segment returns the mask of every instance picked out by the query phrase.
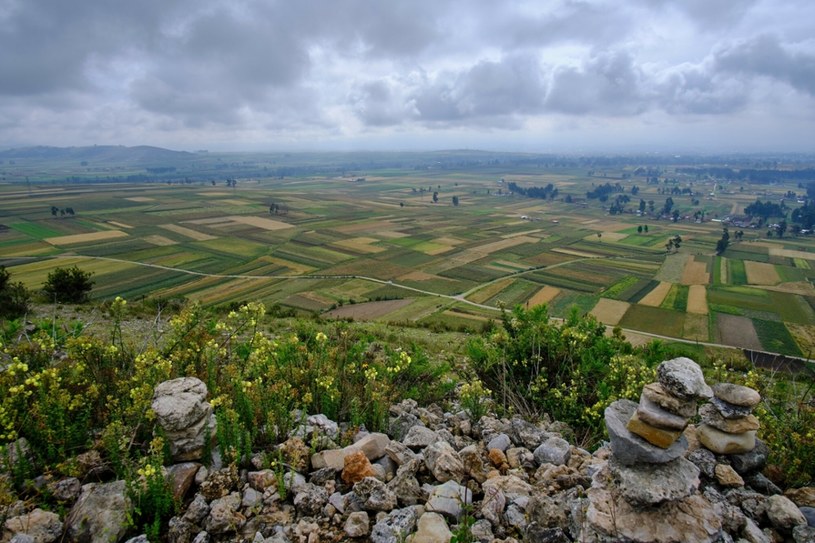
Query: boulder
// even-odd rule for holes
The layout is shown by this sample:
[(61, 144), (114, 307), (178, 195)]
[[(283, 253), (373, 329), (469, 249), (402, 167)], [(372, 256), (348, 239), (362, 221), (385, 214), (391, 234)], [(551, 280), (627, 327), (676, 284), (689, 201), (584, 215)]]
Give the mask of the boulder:
[(449, 529), (445, 520), (440, 514), (432, 512), (425, 512), (419, 519), (416, 533), (408, 537), (407, 543), (448, 543), (453, 535)]
[(401, 465), (409, 460), (417, 458), (417, 454), (412, 451), (409, 447), (400, 442), (392, 439), (389, 444), (385, 448), (386, 455), (397, 465)]
[(208, 392), (206, 386), (201, 380), (194, 377), (183, 377), (159, 383), (155, 388), (151, 406), (166, 437), (173, 460), (177, 462), (200, 460), (207, 446), (206, 439), (213, 439), (216, 434), (216, 420), (211, 406), (206, 400)]
[(765, 467), (769, 453), (769, 448), (761, 439), (756, 439), (754, 448), (752, 450), (738, 454), (732, 454), (728, 457), (731, 465), (739, 474), (744, 475), (752, 472), (756, 472), (761, 470)]
[(712, 389), (715, 397), (731, 404), (748, 408), (754, 408), (760, 401), (761, 397), (757, 391), (748, 387), (731, 383), (718, 383), (712, 387)]
[(19, 541), (22, 536), (28, 536), (33, 543), (52, 543), (61, 537), (63, 529), (63, 525), (58, 514), (37, 508), (29, 513), (11, 518), (5, 521), (4, 525), (5, 531), (11, 534), (11, 538), (18, 538)]
[(702, 424), (697, 427), (697, 436), (701, 444), (716, 454), (739, 454), (751, 451), (755, 446), (756, 440), (755, 436), (757, 432), (751, 431), (740, 434), (732, 434), (723, 432), (707, 424)]
[(82, 486), (79, 480), (75, 477), (68, 477), (48, 484), (48, 488), (54, 498), (55, 499), (62, 502), (72, 502), (76, 500), (81, 492)]
[(298, 487), (293, 502), (298, 512), (306, 516), (314, 516), (320, 514), (323, 508), (328, 501), (329, 495), (325, 489), (310, 483), (306, 483)]
[(424, 426), (418, 425), (411, 427), (406, 436), (402, 439), (402, 443), (408, 447), (416, 449), (424, 448), (438, 441), (439, 437), (434, 431)]
[(800, 510), (790, 499), (783, 495), (775, 495), (767, 498), (767, 516), (774, 527), (780, 530), (787, 532), (791, 531), (795, 526), (802, 525), (806, 525), (807, 521), (804, 515)]
[(701, 368), (691, 359), (684, 357), (681, 357), (662, 362), (657, 369), (657, 377), (664, 390), (670, 394), (681, 399), (688, 400), (696, 398), (709, 398), (713, 397), (713, 391), (705, 382)]
[(616, 459), (623, 464), (630, 465), (643, 462), (648, 463), (665, 463), (682, 456), (689, 446), (687, 440), (683, 435), (669, 447), (665, 449), (655, 446), (638, 436), (633, 434), (627, 429), (626, 425), (637, 409), (637, 404), (629, 400), (617, 400), (605, 409), (605, 422), (610, 438), (610, 444), (612, 452)]
[(505, 433), (500, 433), (490, 439), (486, 446), (486, 450), (498, 449), (504, 453), (512, 444), (510, 437)]
[(80, 496), (65, 519), (66, 535), (67, 541), (87, 541), (116, 543), (125, 535), (129, 526), (128, 522), (132, 512), (132, 505), (126, 493), (126, 486), (125, 481), (119, 480), (109, 483), (89, 483), (83, 486)]

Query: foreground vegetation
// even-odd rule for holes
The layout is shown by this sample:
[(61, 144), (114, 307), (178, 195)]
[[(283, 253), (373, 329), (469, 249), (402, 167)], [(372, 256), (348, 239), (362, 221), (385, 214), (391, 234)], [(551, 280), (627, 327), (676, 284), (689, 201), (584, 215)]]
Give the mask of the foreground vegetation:
[[(299, 319), (282, 321), (267, 316), (263, 304), (252, 303), (219, 315), (192, 303), (167, 320), (152, 321), (119, 298), (102, 307), (108, 324), (90, 334), (79, 320), (42, 319), (27, 327), (19, 320), (4, 321), (0, 369), (0, 444), (4, 444), (3, 462), (11, 467), (11, 478), (0, 479), (0, 506), (18, 498), (40, 501), (43, 507), (58, 507), (29, 480), (38, 473), (56, 477), (78, 474), (77, 455), (92, 448), (100, 452), (112, 476), (125, 479), (138, 509), (133, 526), (157, 535), (175, 508), (160, 469), (170, 460), (150, 406), (156, 384), (177, 376), (195, 376), (206, 382), (219, 425), (215, 441), (226, 464), (244, 465), (254, 452), (265, 451), (274, 460), (274, 448), (305, 413), (322, 413), (346, 424), (348, 440), (356, 427), (386, 431), (389, 405), (406, 397), (445, 404), (457, 399), (476, 418), (489, 411), (502, 415), (550, 416), (569, 425), (563, 429), (584, 446), (596, 447), (603, 438), (602, 410), (618, 397), (636, 399), (642, 385), (654, 379), (654, 369), (661, 360), (684, 353), (659, 342), (635, 348), (618, 332), (609, 336), (595, 318), (575, 311), (561, 324), (550, 320), (545, 307), (503, 313), (501, 322), (459, 343), (433, 344), (431, 333), (412, 342), (397, 329)], [(815, 469), (815, 408), (812, 403), (812, 381), (748, 368), (742, 359), (703, 360), (711, 379), (744, 382), (759, 389), (765, 399), (757, 412), (763, 425), (760, 435), (773, 451), (768, 474), (781, 485), (811, 483)], [(10, 458), (27, 458), (13, 448), (19, 438), (26, 438), (31, 448), (30, 460), (10, 462)], [(127, 333), (134, 321), (149, 323), (136, 334)]]

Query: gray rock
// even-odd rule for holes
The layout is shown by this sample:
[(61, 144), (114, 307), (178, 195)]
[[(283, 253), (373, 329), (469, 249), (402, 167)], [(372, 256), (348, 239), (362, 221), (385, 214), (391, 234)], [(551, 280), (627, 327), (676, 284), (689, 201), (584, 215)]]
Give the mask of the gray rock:
[(446, 441), (436, 441), (425, 448), (423, 452), (425, 463), (428, 468), (436, 479), (440, 482), (445, 482), (451, 480), (462, 481), (465, 475), (465, 471), (464, 466), (458, 453)]
[(706, 403), (699, 410), (700, 418), (702, 423), (707, 424), (727, 433), (745, 433), (743, 432), (758, 430), (760, 426), (758, 419), (752, 414), (742, 417), (728, 419), (723, 417), (715, 406), (711, 403)]
[(424, 426), (417, 426), (411, 427), (406, 436), (401, 440), (404, 445), (414, 449), (426, 447), (438, 441), (439, 439), (438, 435), (432, 430)]
[(495, 436), (490, 440), (486, 446), (487, 450), (494, 449), (498, 449), (504, 452), (510, 447), (512, 443), (510, 437), (504, 433), (500, 433)]
[(752, 472), (760, 471), (765, 467), (769, 453), (769, 447), (759, 439), (755, 439), (755, 446), (751, 451), (740, 454), (733, 454), (728, 456), (731, 465), (737, 472), (743, 476)]
[(688, 422), (687, 418), (670, 412), (649, 399), (644, 394), (640, 396), (640, 401), (636, 411), (638, 418), (642, 421), (658, 428), (676, 430), (682, 430), (687, 426)]
[(298, 512), (306, 516), (315, 516), (319, 514), (328, 501), (328, 492), (323, 488), (310, 483), (306, 483), (300, 486), (294, 498), (293, 502)]
[(333, 441), (337, 440), (339, 436), (339, 427), (337, 423), (331, 420), (325, 414), (315, 414), (307, 417), (304, 424), (300, 424), (290, 432), (288, 437), (298, 437), (307, 441), (316, 436), (324, 436)]
[(186, 521), (192, 524), (199, 524), (206, 518), (209, 513), (210, 507), (203, 495), (197, 493), (194, 498), (187, 508), (182, 518)]
[(605, 422), (610, 438), (610, 445), (613, 454), (618, 461), (627, 465), (631, 465), (643, 462), (648, 463), (665, 463), (682, 456), (688, 447), (688, 442), (684, 435), (666, 449), (659, 448), (630, 432), (626, 426), (629, 420), (636, 410), (637, 404), (629, 400), (617, 400), (605, 409)]
[(506, 507), (506, 498), (503, 492), (498, 488), (492, 488), (484, 492), (484, 496), (481, 502), (481, 512), (482, 516), (496, 526), (501, 525), (503, 514)]
[(710, 399), (710, 403), (714, 406), (721, 416), (726, 419), (734, 419), (746, 417), (752, 413), (752, 408), (742, 407), (725, 401), (715, 397)]
[(150, 543), (150, 542), (146, 535), (144, 534), (138, 536), (127, 540), (125, 543)]
[(554, 528), (548, 528), (539, 524), (536, 522), (532, 522), (527, 527), (524, 540), (533, 543), (570, 543), (571, 540), (566, 536), (562, 529), (558, 527)]
[(523, 533), (526, 529), (528, 525), (528, 520), (525, 513), (522, 508), (515, 504), (509, 504), (504, 515), (507, 525), (514, 528)]
[(29, 536), (35, 543), (52, 543), (61, 537), (63, 529), (63, 524), (57, 514), (52, 512), (46, 511), (37, 508), (29, 513), (11, 518), (5, 521), (4, 526), (5, 530), (9, 532), (15, 537)]
[(688, 454), (687, 459), (695, 464), (703, 474), (709, 478), (713, 478), (715, 475), (715, 467), (717, 463), (715, 455), (709, 450), (701, 447), (694, 450)]
[(0, 472), (10, 472), (14, 466), (20, 463), (23, 459), (28, 463), (33, 462), (33, 456), (29, 442), (25, 437), (21, 437), (13, 442), (0, 446)]
[(208, 532), (204, 531), (200, 531), (195, 537), (192, 541), (192, 543), (209, 543), (211, 539), (211, 538)]
[(712, 388), (715, 397), (720, 399), (728, 403), (743, 407), (752, 408), (756, 406), (760, 401), (761, 397), (757, 391), (748, 387), (731, 383), (717, 383)]
[(498, 476), (489, 479), (481, 486), (485, 496), (489, 493), (494, 491), (494, 489), (499, 490), (504, 494), (508, 503), (525, 503), (533, 493), (533, 486), (514, 475), (508, 475), (506, 476)]
[(695, 398), (688, 400), (681, 399), (671, 394), (663, 388), (659, 382), (646, 384), (643, 388), (641, 396), (656, 404), (671, 413), (686, 418), (693, 417), (697, 411), (697, 399)]
[(781, 489), (760, 472), (753, 472), (743, 476), (745, 484), (749, 485), (751, 488), (763, 494), (768, 495), (782, 494)]
[(452, 533), (449, 529), (445, 520), (440, 514), (428, 511), (421, 515), (418, 521), (418, 525), (416, 533), (408, 539), (408, 543), (448, 543), (452, 537)]
[(528, 449), (524, 447), (514, 447), (506, 450), (506, 455), (508, 464), (511, 469), (523, 468), (524, 469), (535, 469), (535, 461), (534, 454)]
[(755, 447), (756, 437), (755, 439), (756, 431), (751, 431), (740, 434), (731, 434), (723, 432), (707, 424), (700, 424), (697, 428), (696, 435), (701, 444), (716, 454), (742, 454), (750, 451)]
[(418, 425), (423, 426), (423, 424), (415, 415), (405, 412), (399, 414), (397, 417), (390, 419), (389, 428), (389, 433), (395, 441), (402, 441), (408, 433), (411, 428)]
[(431, 493), (425, 506), (426, 510), (440, 513), (453, 518), (459, 519), (463, 511), (462, 506), (472, 504), (472, 493), (468, 488), (463, 486), (452, 480), (451, 480), (435, 487)]
[(815, 543), (815, 528), (803, 525), (799, 525), (794, 528), (792, 532), (793, 540), (796, 543)]
[(411, 505), (415, 505), (426, 500), (426, 495), (419, 484), (415, 476), (418, 469), (419, 460), (411, 460), (410, 462), (402, 465), (393, 478), (387, 485), (390, 490), (397, 496), (399, 503), (406, 506)]
[(699, 468), (689, 461), (681, 457), (664, 464), (649, 464), (645, 463), (632, 466), (628, 466), (617, 462), (613, 456), (609, 463), (610, 472), (622, 496), (631, 504), (637, 506), (649, 506), (668, 501), (678, 501), (691, 495), (699, 487)]
[(257, 507), (262, 503), (263, 494), (254, 489), (249, 487), (244, 490), (241, 503), (241, 506), (246, 509), (253, 509)]
[(245, 523), (246, 519), (239, 511), (241, 504), (241, 494), (234, 492), (226, 496), (213, 500), (210, 506), (210, 512), (204, 524), (205, 530), (211, 534), (219, 534), (234, 533)]
[(359, 538), (367, 536), (370, 530), (368, 513), (364, 511), (357, 512), (354, 512), (349, 515), (344, 525), (344, 530), (347, 536), (353, 538)]
[(766, 519), (767, 502), (768, 498), (761, 494), (751, 490), (743, 488), (730, 489), (725, 493), (725, 497), (728, 503), (738, 506), (748, 517), (762, 525)]
[(335, 481), (338, 472), (336, 469), (329, 467), (324, 467), (311, 472), (309, 476), (308, 482), (319, 486), (323, 486), (325, 484), (330, 481)]
[(415, 528), (418, 516), (416, 507), (408, 507), (401, 509), (392, 511), (374, 525), (370, 538), (372, 543), (400, 543), (405, 536), (413, 532)]
[(125, 481), (120, 480), (109, 483), (89, 483), (83, 486), (81, 495), (65, 518), (66, 536), (69, 541), (117, 542), (125, 535), (132, 509), (131, 503), (126, 494)]
[(815, 507), (803, 506), (799, 508), (801, 512), (804, 516), (807, 522), (808, 526), (815, 528)]
[(49, 490), (54, 498), (59, 501), (66, 502), (72, 502), (78, 498), (82, 488), (80, 481), (74, 477), (69, 477), (52, 483), (48, 485)]
[(510, 434), (516, 444), (525, 447), (530, 450), (537, 448), (550, 435), (545, 430), (519, 417), (513, 417), (510, 422)]
[(494, 537), (491, 523), (487, 520), (482, 519), (477, 521), (470, 527), (470, 532), (475, 541), (482, 543), (489, 543), (493, 541)]
[(701, 368), (691, 359), (684, 357), (681, 357), (662, 362), (657, 369), (657, 377), (659, 382), (666, 391), (680, 399), (709, 398), (713, 397), (713, 391), (705, 382)]
[(788, 498), (782, 495), (775, 495), (767, 498), (767, 515), (773, 526), (780, 530), (790, 532), (795, 526), (807, 524), (807, 520), (799, 508)]
[(565, 440), (558, 437), (551, 437), (533, 451), (536, 462), (540, 465), (548, 463), (556, 465), (563, 465), (568, 463), (570, 456), (570, 444)]
[(362, 451), (371, 462), (384, 456), (387, 447), (391, 441), (387, 435), (380, 433), (371, 433), (366, 435), (361, 439), (354, 443), (341, 449), (330, 449), (321, 451), (311, 456), (311, 464), (313, 469), (321, 469), (325, 467), (330, 467), (340, 472), (345, 466), (345, 458), (355, 452)]
[(36, 539), (32, 536), (28, 534), (20, 533), (16, 533), (9, 541), (9, 543), (38, 543)]
[(201, 459), (206, 446), (205, 440), (208, 436), (211, 440), (216, 434), (216, 424), (212, 407), (206, 400), (208, 392), (205, 383), (194, 377), (183, 377), (159, 383), (155, 388), (151, 407), (155, 413), (158, 423), (164, 431), (173, 459), (177, 462)]
[(397, 495), (381, 481), (373, 477), (366, 477), (354, 485), (353, 492), (358, 498), (364, 509), (375, 511), (391, 511), (397, 507)]
[(386, 455), (397, 465), (401, 465), (408, 461), (417, 457), (417, 454), (404, 444), (396, 440), (393, 440), (386, 446), (385, 451)]

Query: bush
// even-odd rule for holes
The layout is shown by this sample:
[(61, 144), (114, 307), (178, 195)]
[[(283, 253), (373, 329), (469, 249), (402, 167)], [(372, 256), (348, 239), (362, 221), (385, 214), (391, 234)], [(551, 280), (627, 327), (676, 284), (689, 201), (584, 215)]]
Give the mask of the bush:
[(13, 283), (10, 280), (10, 273), (6, 270), (5, 266), (0, 266), (0, 318), (11, 319), (25, 315), (29, 311), (30, 297), (30, 293), (21, 282)]
[(43, 287), (43, 292), (49, 301), (53, 301), (61, 303), (85, 303), (88, 299), (94, 283), (91, 279), (92, 273), (81, 270), (76, 266), (69, 268), (57, 268), (53, 271), (49, 273), (46, 281)]

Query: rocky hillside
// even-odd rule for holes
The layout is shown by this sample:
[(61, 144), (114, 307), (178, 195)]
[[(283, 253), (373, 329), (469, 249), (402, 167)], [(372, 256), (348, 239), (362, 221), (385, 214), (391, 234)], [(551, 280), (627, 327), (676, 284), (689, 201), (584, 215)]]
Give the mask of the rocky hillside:
[[(688, 359), (674, 359), (658, 366), (658, 381), (644, 386), (639, 404), (625, 400), (616, 401), (604, 411), (610, 442), (591, 453), (564, 440), (568, 427), (554, 420), (534, 421), (485, 415), (474, 421), (467, 410), (455, 407), (446, 412), (436, 405), (422, 406), (410, 399), (391, 406), (388, 434), (349, 429), (319, 414), (300, 415), (287, 440), (272, 450), (249, 453), (227, 466), (212, 442), (217, 429), (205, 384), (193, 377), (174, 379), (157, 386), (151, 403), (173, 463), (154, 473), (147, 464), (133, 481), (109, 480), (111, 472), (94, 449), (75, 458), (76, 477), (55, 479), (44, 473), (32, 482), (31, 495), (48, 495), (60, 505), (49, 512), (34, 506), (36, 500), (18, 501), (0, 509), (4, 523), (3, 542), (122, 541), (133, 535), (133, 520), (157, 505), (152, 482), (165, 480), (179, 509), (157, 532), (162, 541), (202, 543), (228, 541), (266, 542), (371, 541), (375, 543), (473, 541), (597, 542), (606, 541), (746, 541), (750, 542), (815, 541), (815, 486), (783, 492), (760, 473), (767, 459), (768, 447), (754, 436), (759, 422), (751, 412), (760, 397), (748, 387), (724, 384), (707, 385), (698, 366)], [(11, 476), (15, 465), (25, 461), (27, 443), (20, 439), (4, 459)], [(687, 424), (699, 411), (699, 425)], [(146, 534), (127, 541), (148, 541)]]

